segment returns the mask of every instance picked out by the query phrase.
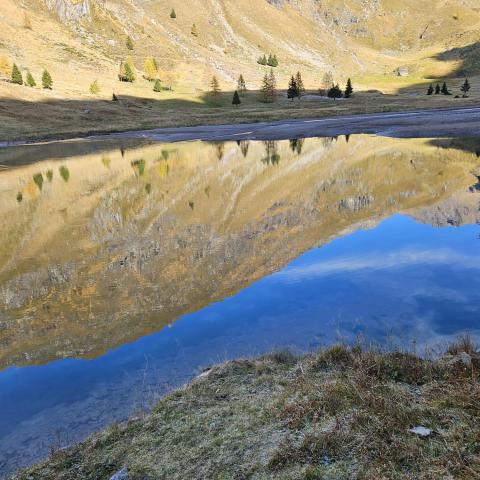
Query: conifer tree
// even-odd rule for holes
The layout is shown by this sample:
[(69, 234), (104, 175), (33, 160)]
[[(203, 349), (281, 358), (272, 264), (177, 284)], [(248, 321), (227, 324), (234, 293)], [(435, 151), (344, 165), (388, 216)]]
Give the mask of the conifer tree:
[(276, 90), (277, 85), (275, 76), (272, 68), (268, 76), (269, 92), (269, 94), (270, 102), (274, 102), (276, 100), (277, 92), (277, 88)]
[(297, 94), (298, 98), (301, 98), (305, 93), (305, 89), (303, 81), (301, 75), (302, 74), (298, 71), (295, 78), (297, 86)]
[(43, 89), (49, 89), (51, 90), (53, 86), (53, 81), (51, 77), (51, 76), (47, 70), (44, 70), (44, 71), (42, 75), (42, 85)]
[(270, 53), (267, 61), (267, 65), (272, 67), (274, 66), (273, 64), (274, 62), (272, 54)]
[(114, 92), (112, 95), (112, 101), (116, 101), (114, 102), (118, 101), (118, 98)]
[(273, 67), (277, 67), (278, 65), (278, 60), (275, 54), (274, 53), (272, 60), (272, 65)]
[(118, 76), (120, 81), (125, 82), (129, 82), (131, 83), (135, 81), (135, 75), (132, 61), (128, 58), (126, 62), (121, 62)]
[(172, 8), (170, 15), (170, 18), (175, 19), (177, 18), (175, 10)]
[(441, 90), (440, 85), (438, 82), (435, 87), (435, 94), (437, 95), (441, 93)]
[(294, 98), (298, 96), (298, 85), (293, 75), (292, 75), (288, 86), (287, 93), (287, 98), (292, 100), (293, 103)]
[(161, 82), (158, 78), (155, 82), (153, 89), (154, 92), (161, 92), (162, 88)]
[(333, 98), (335, 101), (337, 98), (341, 98), (343, 95), (343, 94), (337, 83), (336, 85), (332, 86), (328, 92), (328, 96), (329, 98)]
[(198, 37), (198, 28), (197, 30), (196, 24), (193, 24), (191, 28), (191, 34), (196, 37)]
[(240, 105), (241, 103), (240, 97), (239, 96), (238, 91), (235, 91), (233, 95), (232, 104), (236, 106)]
[(345, 98), (349, 98), (351, 97), (353, 93), (353, 89), (352, 85), (351, 80), (352, 79), (348, 78), (344, 94)]
[(210, 93), (213, 99), (216, 101), (219, 99), (221, 90), (220, 87), (217, 77), (214, 75), (212, 78), (210, 85)]
[(132, 38), (129, 36), (128, 35), (126, 42), (126, 46), (128, 50), (133, 50), (134, 48), (134, 44)]
[(446, 82), (444, 82), (442, 86), (441, 93), (444, 95), (451, 95), (451, 94), (448, 89)]
[(157, 79), (158, 75), (158, 66), (155, 59), (153, 58), (146, 58), (144, 62), (144, 66), (145, 78), (150, 81)]
[(432, 84), (431, 83), (427, 91), (427, 95), (432, 95), (434, 92), (434, 88)]
[(269, 77), (267, 73), (265, 73), (265, 74), (262, 81), (262, 85), (260, 90), (261, 94), (261, 99), (264, 103), (268, 103), (270, 102), (269, 91)]
[(33, 76), (29, 71), (27, 74), (26, 83), (29, 87), (33, 87), (32, 88), (36, 86), (36, 83)]
[(460, 89), (463, 93), (463, 97), (466, 98), (467, 96), (467, 94), (471, 87), (469, 82), (467, 78), (466, 77), (465, 81), (461, 87), (461, 89)]
[(23, 85), (23, 80), (22, 75), (19, 69), (15, 63), (14, 63), (12, 68), (11, 81), (11, 82), (19, 85)]
[(244, 78), (242, 74), (240, 74), (240, 75), (237, 82), (237, 90), (240, 95), (243, 95), (246, 91), (246, 84)]

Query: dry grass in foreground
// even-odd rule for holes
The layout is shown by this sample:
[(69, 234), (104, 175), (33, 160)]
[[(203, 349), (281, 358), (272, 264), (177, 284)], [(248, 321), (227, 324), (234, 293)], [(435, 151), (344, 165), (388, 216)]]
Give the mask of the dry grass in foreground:
[[(467, 339), (461, 339), (439, 360), (422, 359), (412, 354), (398, 351), (385, 353), (372, 349), (338, 346), (302, 357), (281, 351), (255, 359), (231, 361), (205, 372), (184, 388), (171, 393), (160, 402), (151, 414), (108, 429), (69, 449), (57, 451), (45, 462), (17, 474), (14, 479), (109, 479), (114, 473), (126, 467), (129, 479), (382, 479), (472, 479), (480, 477), (480, 356)], [(428, 436), (422, 437), (408, 430), (420, 425), (432, 430)]]

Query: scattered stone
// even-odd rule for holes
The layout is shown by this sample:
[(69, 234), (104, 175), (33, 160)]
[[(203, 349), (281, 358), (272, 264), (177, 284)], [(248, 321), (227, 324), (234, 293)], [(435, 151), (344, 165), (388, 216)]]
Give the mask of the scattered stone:
[(129, 478), (128, 472), (127, 468), (123, 468), (112, 476), (110, 479), (111, 480), (128, 480)]
[(417, 426), (415, 427), (408, 430), (408, 431), (417, 435), (421, 437), (426, 437), (430, 436), (433, 432), (431, 429), (421, 426)]

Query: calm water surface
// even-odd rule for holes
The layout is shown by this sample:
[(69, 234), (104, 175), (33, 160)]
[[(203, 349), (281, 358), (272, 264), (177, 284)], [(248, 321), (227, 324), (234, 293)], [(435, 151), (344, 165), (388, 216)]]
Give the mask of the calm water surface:
[(353, 341), (359, 336), (386, 346), (396, 345), (437, 348), (461, 332), (480, 333), (480, 226), (479, 144), (471, 140), (399, 139), (354, 136), (277, 142), (253, 142), (117, 145), (86, 142), (12, 149), (0, 151), (0, 287), (0, 476), (46, 455), (50, 449), (77, 441), (95, 430), (148, 408), (162, 393), (192, 377), (208, 364), (244, 355), (255, 355), (284, 345), (303, 352), (339, 341)]

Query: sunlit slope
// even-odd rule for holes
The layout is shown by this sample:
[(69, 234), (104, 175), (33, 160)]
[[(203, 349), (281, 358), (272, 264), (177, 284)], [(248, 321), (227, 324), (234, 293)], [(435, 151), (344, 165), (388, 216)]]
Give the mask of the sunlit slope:
[[(362, 0), (289, 1), (243, 0), (191, 0), (187, 2), (175, 2), (135, 0), (27, 0), (21, 3), (14, 0), (3, 0), (0, 21), (0, 53), (17, 63), (24, 73), (30, 69), (39, 83), (42, 70), (47, 67), (55, 80), (54, 93), (22, 88), (6, 83), (0, 83), (0, 96), (12, 96), (37, 100), (57, 96), (72, 98), (88, 96), (90, 83), (97, 79), (101, 87), (101, 96), (110, 97), (113, 92), (135, 96), (154, 96), (150, 83), (141, 80), (131, 85), (117, 82), (119, 62), (131, 56), (141, 78), (145, 57), (156, 57), (162, 79), (175, 82), (177, 94), (194, 98), (207, 89), (211, 74), (217, 74), (224, 89), (233, 89), (239, 73), (243, 73), (250, 88), (258, 88), (265, 69), (255, 62), (261, 54), (275, 53), (281, 63), (275, 72), (283, 85), (291, 73), (301, 69), (308, 87), (318, 87), (324, 73), (329, 69), (342, 83), (348, 75), (357, 78), (363, 88), (388, 88), (384, 76), (393, 81), (398, 67), (406, 67), (412, 84), (425, 76), (453, 74), (457, 72), (474, 74), (480, 72), (477, 60), (480, 24), (480, 8), (475, 0), (442, 0), (434, 3), (424, 0), (381, 0), (366, 3)], [(134, 40), (134, 50), (128, 50), (126, 46), (127, 34)], [(172, 7), (176, 13), (176, 19), (169, 18)], [(193, 23), (197, 29), (197, 37), (191, 33)]]
[(460, 150), (436, 148), (426, 141), (361, 137), (307, 140), (298, 144), (288, 142), (252, 143), (154, 145), (131, 150), (94, 153), (78, 157), (46, 161), (0, 172), (0, 226), (4, 240), (0, 249), (0, 365), (42, 363), (48, 360), (70, 356), (95, 356), (112, 347), (157, 330), (175, 321), (178, 317), (231, 294), (285, 265), (304, 251), (393, 214), (433, 206), (476, 183), (477, 155)]

